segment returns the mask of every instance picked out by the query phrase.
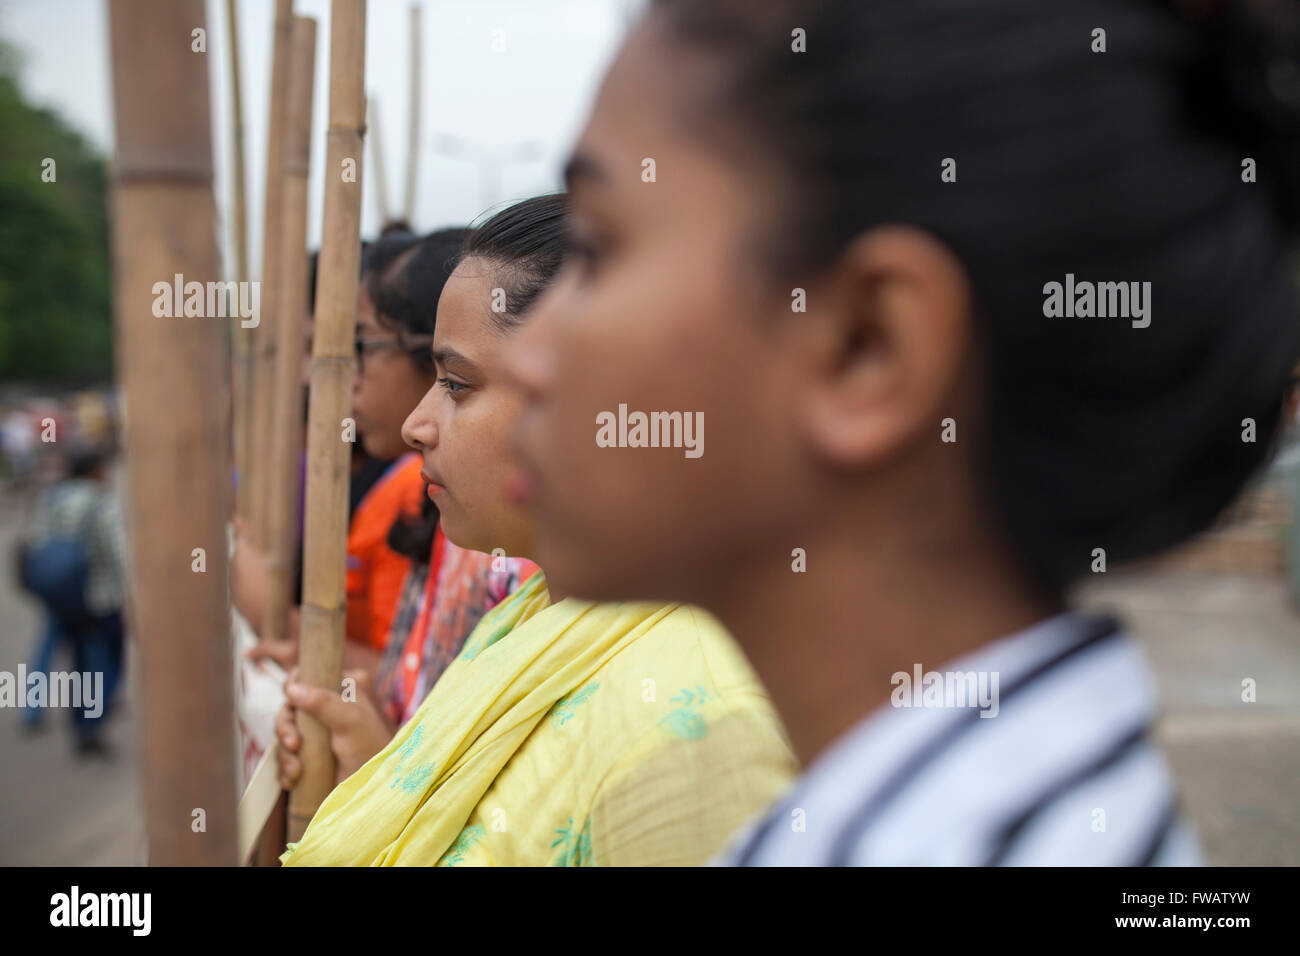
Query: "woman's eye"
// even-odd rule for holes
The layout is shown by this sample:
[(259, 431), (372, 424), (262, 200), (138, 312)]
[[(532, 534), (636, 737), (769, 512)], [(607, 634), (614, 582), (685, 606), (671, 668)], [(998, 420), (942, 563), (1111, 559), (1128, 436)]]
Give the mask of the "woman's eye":
[(463, 391), (468, 387), (463, 384), (445, 377), (437, 379), (439, 384), (449, 393), (453, 395)]
[(571, 263), (576, 266), (580, 274), (588, 276), (594, 273), (600, 265), (604, 255), (604, 250), (601, 244), (581, 238), (574, 237), (570, 239), (569, 250), (569, 258)]

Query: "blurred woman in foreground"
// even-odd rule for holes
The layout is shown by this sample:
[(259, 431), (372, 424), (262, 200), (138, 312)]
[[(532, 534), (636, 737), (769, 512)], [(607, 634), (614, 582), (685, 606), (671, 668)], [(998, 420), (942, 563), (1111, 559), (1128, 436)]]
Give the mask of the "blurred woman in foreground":
[[(719, 614), (770, 689), (808, 773), (726, 859), (747, 864), (1182, 864), (1200, 860), (1194, 839), (1177, 814), (1170, 772), (1148, 732), (1157, 709), (1152, 682), (1135, 647), (1112, 620), (1072, 613), (1065, 596), (1074, 579), (1178, 543), (1208, 525), (1267, 456), (1300, 338), (1295, 298), (1283, 279), (1280, 238), (1297, 220), (1299, 106), (1273, 78), (1294, 74), (1299, 32), (1287, 5), (1251, 5), (1280, 15), (1275, 25), (1183, 20), (1172, 2), (833, 0), (823, 3), (657, 2), (612, 66), (567, 170), (575, 228), (571, 259), (514, 343), (507, 364), (530, 397), (520, 436), (527, 499), (539, 509), (538, 557), (553, 587), (591, 600), (689, 600)], [(673, 441), (609, 448), (595, 440), (603, 416), (625, 412), (700, 415), (709, 427), (697, 458)], [(655, 160), (656, 182), (643, 180), (645, 157)]]

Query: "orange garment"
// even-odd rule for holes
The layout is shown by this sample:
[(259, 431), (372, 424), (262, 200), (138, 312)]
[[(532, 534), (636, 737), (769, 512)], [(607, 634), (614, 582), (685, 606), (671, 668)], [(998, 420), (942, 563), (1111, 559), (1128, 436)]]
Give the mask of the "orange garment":
[(405, 578), (411, 565), (411, 560), (391, 550), (386, 543), (389, 531), (399, 514), (418, 515), (425, 484), (420, 475), (421, 457), (412, 451), (395, 461), (359, 503), (352, 517), (347, 543), (346, 594), (346, 629), (348, 638), (365, 643), (377, 650), (383, 650)]

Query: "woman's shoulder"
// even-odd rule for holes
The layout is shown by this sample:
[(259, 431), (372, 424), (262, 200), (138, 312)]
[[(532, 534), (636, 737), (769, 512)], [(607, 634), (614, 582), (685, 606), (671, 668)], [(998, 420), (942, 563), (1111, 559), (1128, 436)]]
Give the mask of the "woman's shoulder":
[(676, 605), (605, 663), (586, 684), (556, 706), (561, 709), (591, 700), (594, 720), (622, 727), (624, 733), (648, 737), (650, 741), (675, 739), (698, 740), (708, 735), (710, 727), (732, 713), (742, 712), (763, 723), (779, 727), (779, 721), (765, 689), (732, 636), (712, 615), (696, 607)]
[(602, 669), (612, 673), (655, 670), (666, 678), (702, 683), (714, 690), (720, 698), (742, 697), (756, 694), (766, 699), (767, 693), (734, 638), (714, 616), (698, 607), (677, 604), (647, 628), (644, 634), (612, 658)]
[[(588, 810), (593, 862), (603, 865), (695, 865), (715, 855), (733, 831), (777, 797), (796, 775), (798, 769), (785, 732), (767, 694), (732, 637), (715, 618), (697, 608), (679, 606), (606, 665), (608, 687), (616, 691), (601, 704), (597, 688), (583, 706), (591, 706), (589, 725), (610, 724), (621, 728), (621, 744), (605, 754)], [(621, 707), (621, 722), (600, 709)]]
[[(618, 649), (590, 671), (576, 666), (563, 694), (554, 701), (497, 779), (479, 807), (526, 806), (531, 820), (540, 820), (539, 857), (563, 863), (694, 864), (707, 859), (746, 818), (768, 804), (791, 780), (797, 768), (779, 721), (763, 688), (729, 635), (714, 618), (694, 608), (629, 603), (579, 606), (562, 602), (546, 612), (577, 626), (618, 634)], [(489, 831), (481, 843), (495, 846), (496, 859), (522, 859), (519, 833), (506, 848)]]

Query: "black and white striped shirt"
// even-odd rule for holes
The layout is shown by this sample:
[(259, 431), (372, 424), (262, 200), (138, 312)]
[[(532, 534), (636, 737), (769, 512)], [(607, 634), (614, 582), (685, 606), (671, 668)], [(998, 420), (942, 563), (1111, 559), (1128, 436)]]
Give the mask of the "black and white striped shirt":
[(898, 706), (888, 703), (853, 727), (813, 762), (784, 799), (763, 820), (740, 835), (716, 863), (732, 865), (1201, 865), (1197, 840), (1179, 816), (1171, 773), (1149, 735), (1156, 712), (1155, 687), (1139, 652), (1111, 618), (1062, 614), (992, 643), (948, 665), (944, 673), (997, 675), (997, 701), (986, 718), (976, 706)]

